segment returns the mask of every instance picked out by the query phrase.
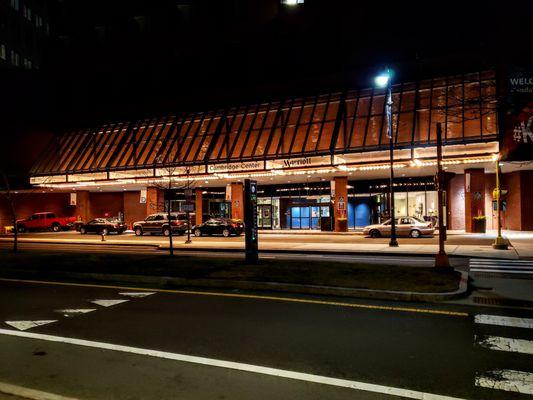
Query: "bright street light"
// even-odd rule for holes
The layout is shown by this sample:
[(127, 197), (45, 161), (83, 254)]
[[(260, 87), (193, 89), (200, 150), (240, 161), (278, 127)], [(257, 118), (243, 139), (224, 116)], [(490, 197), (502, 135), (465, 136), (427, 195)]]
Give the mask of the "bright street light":
[(383, 74), (376, 77), (375, 78), (375, 83), (377, 87), (382, 88), (386, 87), (388, 84), (390, 77), (388, 74)]

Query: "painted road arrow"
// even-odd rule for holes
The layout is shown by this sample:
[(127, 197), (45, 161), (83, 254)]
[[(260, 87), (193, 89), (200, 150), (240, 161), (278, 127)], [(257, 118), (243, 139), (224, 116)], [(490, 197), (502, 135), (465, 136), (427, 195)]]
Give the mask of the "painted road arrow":
[(90, 302), (104, 307), (108, 307), (122, 303), (129, 301), (129, 300), (115, 300), (98, 299)]
[(136, 298), (140, 298), (155, 294), (157, 292), (120, 292), (119, 295)]
[(55, 322), (57, 322), (57, 320), (36, 320), (34, 321), (27, 320), (23, 321), (5, 321), (5, 323), (19, 330), (23, 331), (36, 327), (48, 324)]
[(96, 309), (64, 309), (62, 310), (56, 310), (56, 312), (61, 313), (66, 317), (69, 317), (82, 314), (88, 313), (94, 311), (96, 311)]

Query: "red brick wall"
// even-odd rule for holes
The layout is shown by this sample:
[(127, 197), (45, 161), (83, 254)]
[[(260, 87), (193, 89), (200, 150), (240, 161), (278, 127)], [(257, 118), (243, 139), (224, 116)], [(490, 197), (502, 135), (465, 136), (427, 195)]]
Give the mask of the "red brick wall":
[(244, 206), (243, 202), (244, 196), (244, 189), (242, 183), (231, 183), (231, 191), (232, 213), (232, 218), (237, 219), (244, 219)]
[(521, 176), (521, 202), (522, 206), (521, 225), (521, 230), (528, 231), (533, 230), (533, 207), (531, 207), (533, 196), (533, 171), (529, 170), (520, 172)]
[(129, 228), (131, 228), (132, 223), (138, 221), (142, 220), (146, 217), (147, 213), (147, 203), (140, 203), (140, 191), (128, 191), (124, 192), (123, 203), (124, 219)]
[[(347, 216), (347, 209), (346, 211), (348, 201), (347, 184), (347, 177), (334, 177), (335, 187), (334, 212), (335, 231), (340, 232), (347, 231), (347, 226), (341, 226), (340, 219), (345, 219)], [(339, 208), (341, 197), (345, 203), (342, 205), (342, 209)]]
[(448, 221), (447, 220), (449, 230), (461, 230), (465, 229), (465, 210), (464, 187), (464, 175), (460, 174), (453, 177), (449, 182), (447, 191), (448, 201), (447, 207)]
[(118, 216), (119, 212), (122, 213), (124, 212), (123, 205), (123, 193), (119, 192), (105, 192), (99, 193), (91, 192), (90, 195), (90, 213), (93, 218), (105, 217), (107, 213), (107, 216), (113, 217)]
[(507, 204), (506, 211), (502, 220), (503, 228), (513, 230), (522, 230), (522, 209), (521, 186), (521, 182), (520, 171), (516, 171), (511, 173), (503, 174), (502, 188), (509, 191), (506, 198)]
[[(483, 169), (467, 169), (464, 176), (465, 186), (465, 232), (472, 232), (473, 228), (473, 218), (479, 216), (485, 216), (485, 175)], [(467, 189), (467, 180), (468, 174), (470, 177), (470, 187)], [(481, 194), (480, 198), (476, 198), (476, 194)]]
[(492, 193), (496, 185), (496, 175), (493, 173), (489, 174), (485, 174), (485, 212), (486, 218), (486, 229), (497, 229), (497, 211), (494, 211), (492, 201), (493, 200)]
[[(15, 206), (18, 219), (22, 219), (27, 217), (36, 212), (51, 212), (55, 213), (59, 216), (75, 216), (75, 207), (69, 206), (70, 197), (70, 193), (20, 193), (15, 196)], [(0, 231), (3, 231), (3, 226), (12, 226), (11, 216), (8, 203), (3, 196), (0, 196)]]

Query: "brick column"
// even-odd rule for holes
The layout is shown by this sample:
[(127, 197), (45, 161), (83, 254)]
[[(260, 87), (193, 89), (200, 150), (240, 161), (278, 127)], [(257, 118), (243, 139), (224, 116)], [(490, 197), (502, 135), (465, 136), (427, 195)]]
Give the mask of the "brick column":
[(155, 187), (148, 187), (146, 190), (147, 194), (146, 195), (146, 215), (164, 211), (165, 207), (165, 203), (164, 194), (163, 190)]
[(86, 223), (90, 221), (92, 217), (90, 209), (90, 191), (76, 191), (76, 203), (75, 216), (79, 219)]
[(335, 177), (334, 180), (335, 192), (335, 196), (333, 199), (334, 213), (333, 211), (334, 220), (335, 232), (348, 232), (347, 213), (348, 194), (347, 189), (347, 177)]
[(203, 198), (202, 193), (203, 189), (201, 188), (196, 188), (195, 191), (195, 224), (201, 224), (203, 221)]
[(465, 169), (465, 181), (464, 183), (465, 187), (465, 232), (473, 232), (473, 217), (485, 215), (485, 178), (484, 169)]
[(236, 183), (231, 183), (231, 204), (232, 208), (231, 210), (232, 218), (237, 219), (244, 219), (244, 206), (243, 208), (244, 192), (243, 185), (240, 181)]

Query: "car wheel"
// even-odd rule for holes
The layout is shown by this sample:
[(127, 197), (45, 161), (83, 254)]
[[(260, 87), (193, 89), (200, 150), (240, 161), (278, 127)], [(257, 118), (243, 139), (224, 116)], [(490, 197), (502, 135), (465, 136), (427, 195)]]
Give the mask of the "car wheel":
[(21, 233), (25, 233), (26, 231), (26, 230), (25, 226), (21, 225), (17, 227), (18, 232)]
[(81, 227), (80, 230), (80, 234), (86, 234), (86, 229), (85, 227)]
[(420, 231), (415, 229), (416, 230), (411, 230), (410, 235), (411, 238), (419, 238), (421, 236), (421, 232)]
[(194, 234), (196, 237), (200, 237), (202, 234), (201, 230), (200, 229), (196, 229), (194, 230)]
[(164, 236), (170, 236), (171, 231), (169, 227), (164, 227), (162, 232)]
[(101, 234), (106, 235), (110, 234), (109, 233), (109, 230), (107, 228), (103, 228), (101, 232)]
[(228, 229), (224, 229), (223, 232), (223, 236), (225, 237), (229, 237), (231, 233), (230, 232)]
[(135, 227), (134, 231), (136, 236), (141, 236), (143, 235), (143, 231), (141, 227)]
[(58, 224), (53, 224), (52, 227), (51, 226), (53, 232), (59, 232), (61, 230), (61, 226)]
[(373, 238), (377, 238), (381, 237), (381, 234), (378, 229), (374, 229), (370, 231), (369, 235)]

